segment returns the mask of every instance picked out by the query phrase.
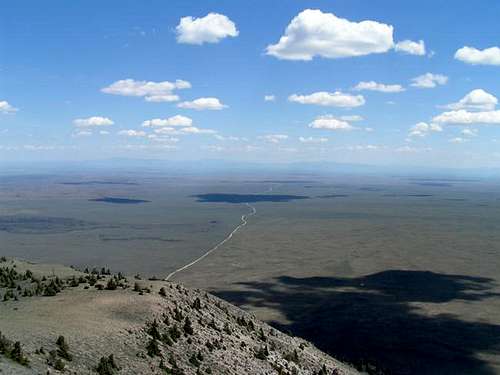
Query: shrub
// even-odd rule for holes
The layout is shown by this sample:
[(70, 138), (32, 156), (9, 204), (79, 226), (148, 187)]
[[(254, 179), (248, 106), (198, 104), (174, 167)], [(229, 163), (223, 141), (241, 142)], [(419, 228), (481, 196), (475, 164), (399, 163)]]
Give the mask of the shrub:
[(193, 366), (198, 367), (202, 364), (201, 363), (198, 359), (196, 354), (193, 353), (189, 359), (189, 361)]
[(116, 373), (119, 369), (114, 359), (114, 357), (112, 353), (109, 357), (101, 357), (97, 366), (95, 370), (100, 375), (112, 375)]
[(55, 363), (54, 364), (54, 368), (59, 371), (63, 371), (65, 367), (65, 363), (60, 359), (57, 359)]
[(154, 339), (160, 340), (161, 336), (158, 328), (158, 324), (156, 320), (156, 318), (150, 325), (147, 332), (150, 336)]
[(159, 356), (161, 356), (161, 352), (157, 340), (153, 338), (153, 339), (150, 340), (146, 348), (147, 352), (150, 357)]
[(69, 347), (65, 340), (64, 336), (59, 336), (56, 342), (56, 344), (58, 347), (57, 353), (60, 357), (65, 359), (68, 361), (72, 361), (72, 355), (68, 352), (69, 348)]
[(110, 278), (107, 283), (106, 288), (108, 290), (116, 290), (117, 288), (117, 283), (114, 278)]
[(184, 332), (188, 335), (192, 335), (194, 334), (194, 330), (192, 326), (191, 320), (190, 320), (188, 316), (187, 318), (186, 316), (185, 321), (183, 328)]
[(164, 287), (161, 287), (159, 291), (160, 296), (165, 297), (166, 297), (166, 291)]
[(267, 346), (266, 346), (259, 348), (259, 349), (255, 354), (255, 356), (257, 359), (266, 360), (269, 354), (269, 352)]

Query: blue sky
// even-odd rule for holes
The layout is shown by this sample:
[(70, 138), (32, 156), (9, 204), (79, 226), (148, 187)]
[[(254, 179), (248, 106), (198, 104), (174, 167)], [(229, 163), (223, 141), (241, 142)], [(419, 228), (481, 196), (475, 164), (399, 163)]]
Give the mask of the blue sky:
[(500, 165), (500, 114), (496, 99), (500, 94), (500, 29), (497, 18), (500, 13), (500, 3), (490, 1), (468, 2), (425, 1), (413, 2), (383, 1), (176, 1), (19, 1), (2, 1), (0, 15), (0, 157), (5, 160), (86, 160), (118, 157), (178, 160), (217, 159), (269, 162), (324, 161), (394, 165), (470, 167), (494, 167)]

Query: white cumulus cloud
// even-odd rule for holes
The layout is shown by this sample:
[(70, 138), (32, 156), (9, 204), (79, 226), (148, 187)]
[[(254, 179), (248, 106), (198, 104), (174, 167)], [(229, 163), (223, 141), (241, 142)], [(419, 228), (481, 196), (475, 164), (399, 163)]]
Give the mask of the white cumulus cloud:
[(191, 118), (184, 116), (180, 115), (176, 115), (171, 117), (163, 119), (158, 118), (144, 121), (142, 124), (143, 127), (155, 127), (170, 126), (168, 127), (176, 126), (187, 127), (191, 126), (193, 122)]
[(238, 36), (239, 32), (236, 27), (235, 23), (226, 16), (222, 14), (214, 13), (210, 13), (204, 17), (194, 18), (190, 16), (181, 18), (179, 23), (176, 28), (177, 36), (177, 42), (179, 43), (200, 45), (204, 43), (217, 43), (221, 40), (227, 37), (234, 37)]
[(422, 56), (426, 54), (425, 44), (423, 40), (420, 40), (417, 42), (409, 40), (404, 40), (395, 44), (395, 51), (408, 54)]
[(431, 132), (440, 132), (444, 129), (438, 124), (433, 124), (435, 123), (428, 124), (424, 122), (420, 122), (410, 128), (409, 137), (424, 137), (430, 133)]
[(458, 110), (444, 112), (437, 116), (433, 118), (434, 122), (446, 124), (466, 125), (477, 124), (491, 124), (500, 125), (500, 110), (490, 111), (472, 112), (462, 109)]
[(73, 124), (78, 127), (90, 127), (109, 126), (115, 124), (112, 120), (106, 117), (96, 116), (91, 116), (93, 117), (77, 119), (73, 120)]
[(446, 106), (446, 108), (454, 110), (466, 109), (473, 110), (493, 110), (498, 103), (498, 99), (493, 95), (487, 92), (482, 89), (475, 89), (470, 92), (456, 103), (453, 103)]
[(346, 121), (338, 119), (331, 115), (322, 115), (324, 116), (319, 116), (312, 122), (308, 125), (310, 128), (331, 130), (335, 131), (340, 130), (351, 130), (356, 129)]
[(475, 65), (500, 65), (500, 48), (495, 46), (481, 50), (473, 47), (464, 46), (456, 51), (455, 56), (454, 54), (455, 59), (459, 60), (468, 64)]
[(18, 111), (18, 109), (14, 107), (6, 101), (0, 101), (0, 113), (6, 114), (13, 113)]
[(204, 98), (199, 98), (192, 101), (188, 101), (182, 102), (177, 105), (179, 108), (199, 110), (221, 110), (227, 107), (227, 105), (222, 104), (218, 98), (212, 97), (202, 97)]
[(340, 107), (351, 108), (361, 106), (365, 104), (365, 98), (361, 95), (351, 95), (337, 91), (333, 93), (327, 92), (318, 92), (308, 95), (302, 95), (294, 94), (289, 96), (288, 99), (289, 101), (303, 104), (308, 104), (324, 106)]
[(175, 90), (191, 88), (191, 84), (187, 81), (181, 80), (176, 80), (175, 82), (165, 81), (160, 82), (148, 81), (138, 81), (131, 79), (123, 79), (115, 82), (108, 86), (101, 89), (102, 92), (109, 94), (124, 96), (144, 97), (146, 101), (153, 102), (169, 102), (178, 101), (179, 97), (172, 92)]
[(267, 54), (281, 59), (294, 60), (311, 60), (316, 56), (333, 59), (338, 58), (367, 55), (374, 53), (385, 53), (393, 47), (393, 26), (370, 20), (354, 22), (338, 17), (332, 13), (324, 13), (320, 10), (306, 9), (294, 17), (277, 43), (269, 45), (266, 50)]
[(276, 99), (275, 95), (265, 95), (264, 97), (264, 101), (275, 101)]
[(439, 85), (444, 85), (448, 82), (448, 77), (440, 74), (427, 73), (420, 76), (413, 78), (412, 81), (411, 86), (419, 88), (433, 88)]
[(385, 93), (396, 93), (401, 92), (406, 90), (399, 84), (395, 84), (385, 85), (387, 84), (378, 83), (374, 81), (360, 81), (353, 89), (357, 91), (367, 90), (372, 91), (377, 91)]

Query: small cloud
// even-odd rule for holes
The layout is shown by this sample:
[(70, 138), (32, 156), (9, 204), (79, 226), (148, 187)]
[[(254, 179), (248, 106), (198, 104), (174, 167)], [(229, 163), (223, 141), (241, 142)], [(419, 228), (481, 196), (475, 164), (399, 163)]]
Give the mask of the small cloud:
[(179, 130), (179, 132), (189, 134), (215, 134), (216, 132), (215, 130), (209, 129), (201, 129), (196, 127), (190, 126), (192, 127), (184, 127)]
[(258, 139), (264, 140), (271, 143), (278, 143), (289, 138), (288, 135), (282, 134), (267, 134), (269, 135), (259, 136)]
[(423, 137), (427, 136), (430, 132), (440, 132), (443, 130), (441, 126), (437, 124), (434, 123), (428, 124), (424, 122), (420, 122), (410, 128), (409, 137)]
[(420, 40), (417, 42), (409, 40), (405, 40), (400, 42), (396, 43), (394, 48), (396, 52), (399, 52), (412, 55), (425, 56), (426, 52), (425, 44), (423, 40)]
[(412, 147), (407, 145), (405, 146), (399, 147), (395, 149), (395, 152), (402, 153), (417, 153), (430, 151), (433, 149), (429, 147), (420, 148), (414, 147)]
[(337, 119), (331, 115), (325, 115), (323, 116), (319, 116), (312, 122), (308, 125), (310, 128), (337, 131), (347, 131), (356, 129), (346, 121), (341, 120)]
[(236, 27), (235, 23), (226, 16), (222, 14), (214, 13), (210, 13), (205, 16), (206, 17), (194, 18), (190, 16), (181, 18), (179, 23), (176, 28), (177, 38), (177, 42), (185, 44), (201, 45), (204, 43), (217, 43), (227, 37), (235, 37), (239, 35), (239, 32)]
[(158, 118), (144, 121), (142, 124), (143, 127), (157, 127), (168, 126), (172, 127), (173, 126), (188, 127), (192, 126), (193, 120), (186, 116), (176, 115), (171, 117), (163, 119)]
[(187, 109), (193, 109), (198, 111), (201, 110), (221, 110), (229, 106), (222, 104), (218, 98), (212, 97), (202, 97), (204, 98), (199, 98), (192, 101), (186, 101), (178, 104), (177, 107)]
[(476, 129), (465, 128), (467, 129), (463, 129), (460, 133), (461, 133), (461, 135), (468, 137), (474, 137), (478, 135), (478, 130)]
[(93, 133), (91, 131), (85, 130), (81, 130), (83, 131), (79, 131), (73, 134), (75, 135), (72, 136), (77, 137), (82, 137), (91, 136)]
[(142, 131), (132, 130), (134, 129), (131, 129), (127, 130), (123, 130), (118, 132), (119, 136), (120, 135), (131, 137), (144, 137), (147, 135), (146, 132)]
[(73, 124), (78, 127), (90, 127), (109, 126), (115, 124), (112, 120), (106, 117), (96, 116), (92, 116), (92, 117), (73, 120)]
[(450, 141), (448, 142), (456, 144), (461, 144), (467, 142), (468, 140), (464, 138), (460, 137), (456, 137), (448, 140)]
[(362, 81), (357, 84), (352, 90), (359, 91), (367, 90), (372, 91), (376, 91), (386, 93), (397, 93), (405, 91), (405, 90), (401, 85), (397, 84), (385, 85), (387, 84), (378, 83), (374, 81), (367, 81), (369, 82)]
[(264, 97), (264, 101), (269, 102), (275, 101), (276, 99), (275, 95), (265, 95)]
[(345, 115), (340, 117), (341, 120), (349, 122), (357, 122), (362, 121), (365, 119), (361, 116), (357, 115)]
[(361, 106), (365, 104), (365, 98), (361, 95), (351, 95), (337, 91), (332, 93), (328, 92), (316, 92), (312, 94), (308, 95), (300, 95), (294, 94), (289, 96), (288, 99), (290, 102), (294, 102), (302, 104), (306, 104), (324, 106), (351, 108)]
[(6, 101), (0, 101), (0, 113), (5, 114), (9, 114), (14, 113), (18, 111), (18, 109), (14, 107)]
[(412, 87), (423, 88), (434, 88), (439, 85), (444, 85), (448, 82), (448, 77), (440, 74), (427, 73), (420, 76), (413, 78), (411, 85)]
[(302, 143), (313, 144), (319, 144), (328, 142), (328, 138), (322, 137), (299, 137), (299, 141)]

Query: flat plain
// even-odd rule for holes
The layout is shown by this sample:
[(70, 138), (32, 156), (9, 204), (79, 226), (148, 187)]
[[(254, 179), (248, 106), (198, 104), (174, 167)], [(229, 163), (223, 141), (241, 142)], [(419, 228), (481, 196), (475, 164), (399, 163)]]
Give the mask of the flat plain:
[(308, 339), (326, 352), (360, 366), (364, 364), (388, 373), (483, 374), (500, 373), (500, 257), (500, 184), (494, 181), (469, 179), (396, 176), (385, 177), (298, 175), (276, 176), (249, 174), (236, 177), (218, 176), (166, 176), (131, 174), (110, 176), (96, 175), (4, 176), (0, 179), (0, 231), (1, 255), (20, 257), (35, 261), (88, 267), (103, 266), (126, 273), (162, 277), (199, 257), (225, 238), (249, 211), (248, 203), (257, 210), (246, 225), (221, 247), (199, 262), (174, 276), (173, 281), (208, 290), (283, 330)]

